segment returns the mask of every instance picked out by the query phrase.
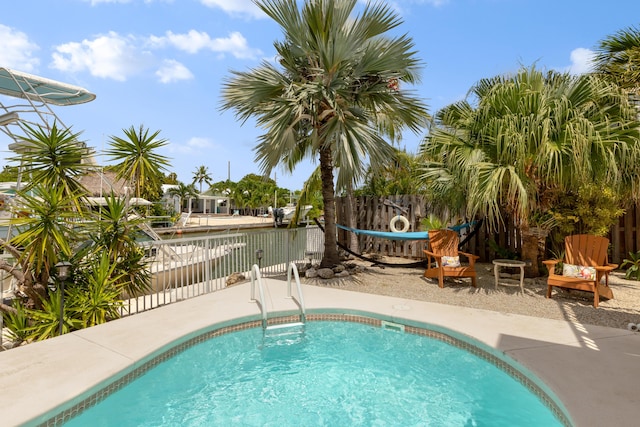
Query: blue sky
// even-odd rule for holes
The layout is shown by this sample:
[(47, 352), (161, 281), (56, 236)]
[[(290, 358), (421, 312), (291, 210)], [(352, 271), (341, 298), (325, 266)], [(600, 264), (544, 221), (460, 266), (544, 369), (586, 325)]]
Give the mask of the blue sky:
[[(250, 122), (241, 125), (231, 112), (220, 112), (220, 89), (230, 70), (247, 70), (274, 56), (273, 41), (282, 38), (279, 28), (247, 0), (21, 0), (3, 2), (0, 18), (0, 66), (30, 73), (84, 87), (98, 96), (93, 102), (75, 106), (55, 107), (56, 114), (99, 153), (106, 147), (110, 135), (123, 136), (122, 129), (142, 124), (170, 142), (161, 153), (171, 158), (171, 168), (185, 184), (191, 182), (196, 167), (206, 165), (214, 181), (227, 179), (229, 169), (231, 180), (237, 181), (249, 173), (261, 173), (254, 161), (253, 149), (261, 132)], [(399, 29), (412, 37), (424, 66), (421, 83), (414, 88), (425, 100), (431, 112), (463, 98), (470, 87), (480, 79), (515, 71), (522, 65), (579, 73), (587, 71), (592, 50), (601, 39), (627, 27), (638, 25), (640, 2), (636, 0), (601, 1), (589, 0), (397, 0), (387, 2), (402, 16), (404, 23)], [(278, 186), (298, 190), (316, 165), (308, 162), (299, 166), (292, 175), (276, 170)], [(400, 145), (415, 153), (423, 135), (407, 134)], [(8, 139), (0, 132), (0, 167), (6, 163)], [(108, 163), (104, 157), (98, 156), (99, 163)]]

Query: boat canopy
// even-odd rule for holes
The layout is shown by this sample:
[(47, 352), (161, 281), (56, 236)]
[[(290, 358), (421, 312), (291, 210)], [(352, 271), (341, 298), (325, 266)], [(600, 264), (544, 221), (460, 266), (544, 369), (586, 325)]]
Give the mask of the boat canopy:
[(83, 88), (34, 75), (14, 70), (4, 67), (0, 67), (0, 94), (6, 95), (11, 97), (20, 98), (61, 106), (81, 104), (94, 100), (97, 96)]

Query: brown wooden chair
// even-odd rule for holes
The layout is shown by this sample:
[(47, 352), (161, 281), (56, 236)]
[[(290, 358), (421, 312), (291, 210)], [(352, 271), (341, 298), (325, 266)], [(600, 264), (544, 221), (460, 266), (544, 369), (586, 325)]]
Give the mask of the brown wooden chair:
[[(441, 229), (441, 230), (429, 230), (428, 250), (423, 250), (427, 257), (427, 268), (424, 273), (424, 277), (431, 278), (438, 278), (439, 287), (444, 288), (444, 277), (462, 277), (471, 278), (472, 285), (476, 288), (476, 278), (475, 261), (480, 257), (475, 255), (469, 254), (458, 250), (459, 238), (457, 231)], [(443, 265), (443, 257), (459, 257), (462, 255), (468, 259), (468, 265), (452, 266)], [(432, 265), (435, 260), (436, 266)]]
[[(593, 278), (568, 276), (556, 274), (555, 267), (560, 260), (547, 260), (543, 262), (549, 270), (548, 285), (546, 297), (550, 299), (553, 286), (592, 292), (594, 296), (593, 306), (597, 308), (601, 296), (613, 300), (613, 293), (608, 284), (608, 276), (611, 271), (618, 267), (618, 265), (608, 263), (607, 254), (609, 240), (604, 237), (582, 234), (565, 237), (565, 257), (563, 261), (565, 265), (564, 270), (573, 266), (583, 267), (592, 267), (596, 270)], [(604, 284), (600, 283), (603, 277), (605, 278)]]

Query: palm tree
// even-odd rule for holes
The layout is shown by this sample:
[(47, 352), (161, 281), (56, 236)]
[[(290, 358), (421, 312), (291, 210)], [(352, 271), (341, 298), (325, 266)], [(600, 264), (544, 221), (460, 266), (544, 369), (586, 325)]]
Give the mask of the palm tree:
[(633, 93), (637, 94), (640, 89), (640, 29), (635, 27), (628, 27), (600, 41), (596, 49), (596, 54), (594, 62), (595, 72), (614, 82)]
[(123, 129), (126, 138), (110, 136), (110, 148), (106, 153), (113, 160), (121, 162), (115, 166), (117, 178), (125, 179), (134, 187), (136, 197), (143, 197), (143, 186), (159, 184), (162, 178), (162, 173), (169, 165), (169, 159), (155, 152), (169, 142), (165, 139), (158, 139), (159, 130), (149, 135), (149, 130), (140, 125), (137, 131), (133, 126), (128, 129)]
[(523, 236), (523, 258), (534, 261), (529, 274), (538, 275), (537, 255), (541, 236), (536, 227), (553, 225), (552, 208), (566, 198), (574, 197), (583, 188), (594, 183), (601, 188), (610, 188), (622, 198), (639, 197), (635, 190), (640, 174), (640, 146), (634, 112), (623, 90), (594, 76), (586, 75), (575, 77), (555, 72), (543, 73), (533, 68), (522, 68), (515, 76), (502, 76), (483, 80), (471, 89), (477, 100), (477, 107), (464, 100), (438, 111), (436, 121), (422, 147), (426, 160), (423, 176), (433, 193), (444, 195), (442, 199), (459, 201), (470, 217), (482, 215), (494, 229), (504, 222), (504, 214), (509, 215), (520, 228)]
[[(64, 197), (70, 197), (79, 199), (87, 195), (87, 191), (79, 181), (79, 177), (85, 173), (89, 164), (84, 161), (91, 153), (84, 143), (79, 140), (80, 133), (72, 133), (70, 129), (60, 128), (55, 122), (50, 130), (39, 127), (32, 127), (24, 122), (22, 125), (25, 131), (25, 136), (18, 136), (19, 147), (18, 151), (19, 155), (8, 159), (18, 162), (27, 168), (30, 178), (23, 190), (28, 191), (39, 185), (46, 188), (61, 187)], [(76, 210), (81, 211), (81, 203), (76, 201)]]
[(197, 182), (199, 183), (199, 191), (202, 195), (202, 183), (204, 182), (211, 186), (212, 179), (206, 166), (202, 165), (195, 170), (193, 174), (193, 185)]
[(405, 126), (417, 133), (426, 116), (426, 108), (422, 101), (401, 89), (401, 83), (415, 83), (418, 79), (419, 64), (411, 38), (405, 35), (393, 37), (385, 35), (403, 22), (388, 6), (382, 3), (368, 3), (356, 17), (353, 13), (358, 0), (307, 0), (300, 10), (295, 0), (262, 0), (255, 3), (282, 28), (284, 41), (274, 43), (279, 65), (266, 63), (248, 72), (233, 71), (233, 77), (225, 82), (223, 90), (223, 109), (234, 109), (242, 122), (255, 116), (258, 125), (267, 129), (256, 148), (256, 159), (267, 176), (278, 164), (290, 171), (304, 158), (315, 157), (320, 165), (325, 224), (325, 246), (321, 267), (332, 267), (340, 262), (337, 249), (334, 194), (334, 168), (338, 167), (345, 178), (356, 180), (364, 171), (367, 158), (374, 165), (393, 154), (392, 146), (379, 134), (381, 129), (391, 135), (398, 135)]

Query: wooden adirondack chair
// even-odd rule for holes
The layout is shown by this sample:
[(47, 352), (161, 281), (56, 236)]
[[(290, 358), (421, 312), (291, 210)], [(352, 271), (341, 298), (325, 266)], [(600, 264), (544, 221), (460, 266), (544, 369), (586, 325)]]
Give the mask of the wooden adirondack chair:
[[(472, 285), (476, 288), (476, 278), (475, 261), (480, 257), (467, 253), (458, 250), (459, 240), (459, 236), (457, 231), (441, 229), (428, 231), (429, 239), (428, 250), (423, 251), (427, 256), (427, 268), (424, 273), (424, 277), (431, 278), (438, 278), (439, 287), (444, 288), (444, 277), (460, 277), (471, 278)], [(468, 259), (468, 265), (464, 266), (459, 263), (457, 267), (448, 265), (451, 261), (461, 255)], [(432, 265), (435, 260), (436, 266)]]
[[(565, 256), (562, 275), (556, 274), (555, 265), (561, 260), (547, 260), (543, 262), (549, 270), (548, 285), (546, 297), (550, 299), (553, 286), (591, 292), (595, 295), (593, 305), (597, 309), (601, 296), (613, 300), (613, 293), (608, 284), (608, 276), (611, 271), (618, 267), (618, 265), (608, 263), (607, 254), (609, 240), (604, 237), (583, 234), (565, 237)], [(600, 283), (603, 277), (605, 278), (604, 284)], [(582, 267), (591, 267), (592, 270), (586, 269)]]

